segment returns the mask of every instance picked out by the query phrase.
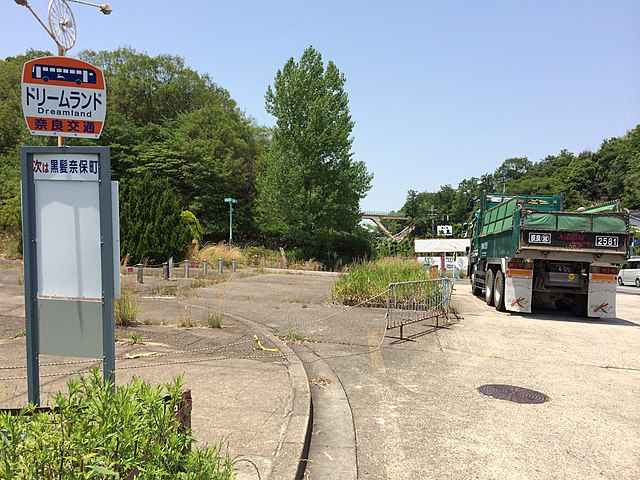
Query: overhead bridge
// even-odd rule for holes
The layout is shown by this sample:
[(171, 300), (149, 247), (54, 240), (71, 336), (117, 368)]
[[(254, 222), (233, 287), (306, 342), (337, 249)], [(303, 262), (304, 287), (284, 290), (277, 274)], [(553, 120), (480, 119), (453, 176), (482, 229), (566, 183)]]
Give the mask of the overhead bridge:
[(394, 234), (389, 231), (382, 223), (383, 220), (402, 221), (410, 221), (412, 218), (401, 214), (397, 214), (390, 212), (384, 212), (366, 211), (361, 213), (361, 218), (373, 221), (376, 226), (382, 231), (387, 238), (400, 242), (413, 230), (413, 226), (408, 226), (399, 232)]

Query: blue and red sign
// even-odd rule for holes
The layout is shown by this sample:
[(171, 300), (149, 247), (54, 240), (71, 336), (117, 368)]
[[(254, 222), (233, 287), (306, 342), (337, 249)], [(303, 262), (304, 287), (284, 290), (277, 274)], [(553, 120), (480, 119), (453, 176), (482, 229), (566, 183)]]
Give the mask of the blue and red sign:
[(23, 68), (22, 83), (22, 101), (24, 117), (32, 134), (37, 135), (71, 137), (99, 138), (106, 114), (106, 91), (104, 77), (101, 70), (88, 63), (68, 57), (42, 57), (25, 63)]

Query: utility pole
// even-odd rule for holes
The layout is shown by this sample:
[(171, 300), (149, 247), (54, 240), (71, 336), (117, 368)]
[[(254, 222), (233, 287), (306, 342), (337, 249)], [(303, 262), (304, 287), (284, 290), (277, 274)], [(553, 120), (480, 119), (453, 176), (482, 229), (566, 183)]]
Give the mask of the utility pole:
[(435, 214), (436, 216), (435, 209), (435, 205), (432, 204), (431, 207), (431, 214), (430, 212), (432, 227), (432, 237), (434, 238), (436, 237), (435, 222)]

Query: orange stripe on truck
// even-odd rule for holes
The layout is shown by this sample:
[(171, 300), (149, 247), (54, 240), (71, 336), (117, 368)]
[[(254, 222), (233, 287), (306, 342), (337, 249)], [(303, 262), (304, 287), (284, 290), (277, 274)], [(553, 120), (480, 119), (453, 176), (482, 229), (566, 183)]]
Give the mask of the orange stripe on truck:
[(608, 282), (615, 283), (617, 279), (616, 275), (604, 274), (590, 273), (590, 279), (594, 281)]
[(532, 270), (522, 269), (514, 269), (510, 268), (508, 269), (507, 270), (506, 275), (512, 277), (531, 277), (532, 275)]

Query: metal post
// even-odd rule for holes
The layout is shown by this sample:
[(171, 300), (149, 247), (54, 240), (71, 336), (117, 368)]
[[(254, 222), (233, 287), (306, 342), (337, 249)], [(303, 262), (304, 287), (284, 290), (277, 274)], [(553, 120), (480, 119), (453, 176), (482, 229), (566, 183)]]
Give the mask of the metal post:
[(136, 265), (137, 271), (137, 283), (139, 284), (143, 284), (143, 266), (142, 264), (138, 264)]
[(232, 225), (233, 209), (232, 202), (229, 202), (229, 217), (230, 221), (229, 238), (229, 249), (231, 252), (232, 248)]
[(189, 262), (188, 260), (184, 260), (184, 278), (189, 278)]
[(40, 396), (39, 381), (39, 339), (37, 294), (38, 284), (36, 234), (35, 189), (33, 171), (31, 163), (32, 154), (26, 153), (24, 146), (21, 152), (22, 180), (21, 190), (22, 200), (23, 255), (24, 263), (24, 284), (26, 332), (27, 376), (28, 400), (31, 404), (39, 405)]
[(223, 262), (222, 258), (219, 258), (218, 261), (218, 274), (222, 274), (223, 270)]
[(236, 258), (233, 258), (232, 261), (232, 273), (236, 273)]
[(161, 265), (163, 265), (163, 278), (164, 280), (168, 280), (169, 278), (169, 266), (168, 262), (165, 262)]
[(204, 259), (203, 262), (203, 276), (206, 277), (208, 272), (207, 271), (207, 259)]
[(168, 262), (168, 271), (166, 279), (169, 279), (173, 277), (173, 257), (170, 257), (169, 261)]
[(230, 226), (229, 231), (229, 249), (231, 252), (232, 248), (232, 230), (233, 204), (238, 202), (235, 198), (228, 197), (224, 199), (224, 201), (229, 204), (229, 222)]

